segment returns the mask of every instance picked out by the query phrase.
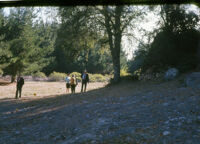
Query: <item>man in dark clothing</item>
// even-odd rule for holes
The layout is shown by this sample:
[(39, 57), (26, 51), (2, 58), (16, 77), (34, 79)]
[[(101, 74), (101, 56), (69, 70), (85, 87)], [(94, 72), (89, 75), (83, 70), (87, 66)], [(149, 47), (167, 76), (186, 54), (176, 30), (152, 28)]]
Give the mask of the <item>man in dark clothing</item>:
[(82, 74), (81, 76), (82, 82), (81, 92), (83, 92), (83, 86), (84, 88), (84, 92), (86, 92), (87, 83), (89, 83), (89, 74), (88, 76), (86, 69)]
[(19, 94), (19, 98), (21, 98), (21, 94), (23, 85), (24, 85), (24, 81), (23, 77), (21, 77), (19, 76), (17, 80), (17, 84), (16, 89), (17, 87), (16, 92), (16, 97), (15, 97), (17, 100), (18, 96), (18, 92)]

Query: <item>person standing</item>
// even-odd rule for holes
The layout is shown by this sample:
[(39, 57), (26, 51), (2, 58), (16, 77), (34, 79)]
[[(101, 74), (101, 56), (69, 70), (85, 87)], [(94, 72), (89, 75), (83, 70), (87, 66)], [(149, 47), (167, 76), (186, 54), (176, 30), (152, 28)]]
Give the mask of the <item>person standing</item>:
[(16, 94), (15, 98), (18, 99), (18, 95), (19, 93), (19, 98), (21, 98), (22, 88), (24, 84), (24, 78), (20, 76), (17, 78), (16, 92)]
[(82, 81), (81, 92), (83, 92), (83, 86), (84, 88), (84, 92), (86, 92), (87, 84), (88, 82), (89, 84), (89, 76), (86, 70), (82, 73), (81, 77)]
[(70, 78), (69, 74), (68, 72), (66, 79), (65, 77), (66, 85), (66, 93), (69, 93), (70, 87), (70, 82), (71, 76)]
[(75, 75), (72, 75), (71, 79), (70, 80), (71, 89), (71, 93), (75, 93), (75, 89), (78, 84), (78, 82)]

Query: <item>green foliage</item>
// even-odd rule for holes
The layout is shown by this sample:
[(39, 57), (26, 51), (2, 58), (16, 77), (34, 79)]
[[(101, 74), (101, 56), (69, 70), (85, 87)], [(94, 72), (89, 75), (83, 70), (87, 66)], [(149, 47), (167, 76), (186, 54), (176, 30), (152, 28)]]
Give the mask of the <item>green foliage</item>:
[(55, 44), (55, 49), (54, 54), (56, 58), (56, 63), (57, 63), (56, 67), (57, 71), (64, 72), (71, 72), (76, 71), (81, 72), (85, 69), (92, 73), (108, 73), (112, 71), (112, 59), (111, 54), (109, 50), (108, 43), (108, 37), (98, 33), (95, 26), (94, 28), (90, 26), (92, 20), (90, 19), (92, 12), (93, 8), (83, 7), (69, 7), (65, 8), (59, 8), (59, 15), (62, 22), (59, 27), (57, 36)]
[(56, 38), (57, 24), (55, 23), (50, 23), (52, 24), (47, 23), (43, 24), (45, 23), (42, 21), (39, 22), (39, 23), (35, 25), (35, 29), (37, 37), (37, 44), (39, 48), (40, 56), (40, 58), (38, 60), (40, 64), (43, 64), (40, 70), (46, 73), (46, 74), (50, 74), (55, 68), (56, 64), (55, 60), (55, 56), (53, 56), (55, 40)]
[(91, 82), (105, 82), (109, 80), (109, 79), (108, 75), (105, 75), (105, 76), (101, 74), (89, 74), (90, 83)]
[(135, 71), (134, 71), (133, 75), (138, 76), (138, 78), (141, 74), (142, 70), (141, 68), (139, 69)]
[(4, 51), (4, 53), (0, 55), (2, 58), (0, 64), (3, 63), (4, 66), (2, 66), (5, 73), (14, 76), (18, 74), (30, 74), (39, 71), (43, 70), (42, 69), (53, 61), (53, 57), (52, 59), (51, 54), (53, 51), (53, 46), (52, 39), (48, 39), (48, 36), (46, 36), (41, 34), (47, 33), (47, 35), (51, 34), (46, 32), (48, 31), (37, 31), (38, 29), (38, 25), (34, 25), (33, 20), (36, 16), (36, 15), (33, 8), (12, 8), (10, 14), (7, 18), (4, 18), (7, 22), (4, 27), (5, 31), (2, 41), (0, 39), (0, 42), (9, 45), (3, 50), (0, 47), (0, 52)]
[(92, 39), (88, 32), (86, 25), (87, 12), (87, 11), (86, 7), (79, 8), (81, 7), (64, 7), (59, 9), (59, 15), (61, 19), (62, 22), (59, 27), (55, 44), (55, 51), (54, 53), (56, 57), (57, 65), (57, 70), (61, 72), (70, 72), (75, 70), (76, 71), (82, 71), (79, 69), (80, 63), (76, 68), (74, 64), (78, 59), (78, 57), (84, 53), (84, 61), (86, 61), (88, 53), (89, 43)]
[(138, 49), (134, 52), (134, 56), (133, 59), (127, 62), (128, 67), (128, 71), (131, 73), (133, 73), (138, 70), (141, 69), (144, 63), (144, 61), (147, 55), (147, 51), (148, 45), (140, 44), (139, 43)]
[(75, 75), (77, 77), (81, 77), (81, 73), (77, 72), (73, 72), (69, 74), (71, 75)]
[(3, 75), (3, 70), (0, 69), (0, 75)]
[(81, 80), (81, 73), (77, 72), (73, 72), (69, 74), (71, 75), (69, 76), (75, 75), (78, 81), (80, 82)]
[(171, 31), (172, 33), (179, 34), (185, 31), (186, 30), (194, 29), (194, 28), (198, 23), (199, 19), (198, 15), (197, 15), (193, 12), (187, 12), (184, 8), (179, 5), (164, 5), (162, 6), (161, 7), (161, 14), (164, 21), (164, 25), (163, 29), (165, 29), (167, 31)]
[(162, 69), (165, 69), (169, 67), (176, 67), (182, 72), (194, 69), (196, 68), (198, 63), (197, 58), (197, 54), (198, 42), (200, 34), (200, 33), (195, 30), (189, 30), (177, 35), (175, 35), (172, 33), (165, 31), (162, 32), (157, 35), (149, 50), (148, 54), (144, 62), (143, 69), (146, 70), (151, 67), (154, 66), (154, 71), (162, 71)]
[(141, 72), (147, 72), (150, 68), (152, 72), (160, 72), (164, 71), (170, 67), (174, 67), (178, 68), (181, 72), (185, 72), (190, 70), (194, 70), (198, 64), (198, 58), (197, 54), (198, 50), (198, 43), (200, 35), (199, 31), (195, 30), (199, 20), (199, 17), (195, 14), (191, 12), (186, 12), (182, 6), (178, 5), (165, 5), (161, 7), (161, 15), (163, 22), (163, 26), (156, 32), (158, 32), (154, 38), (152, 43), (143, 46), (139, 46), (138, 52), (136, 50), (135, 56), (133, 60), (129, 62), (129, 70), (131, 73), (141, 69)]
[(33, 77), (46, 78), (46, 77), (45, 73), (41, 72), (38, 71), (38, 72), (32, 74)]
[(128, 72), (128, 67), (126, 67), (120, 70), (120, 76), (127, 76), (131, 74), (129, 73)]
[(62, 73), (56, 72), (55, 71), (53, 72), (49, 75), (49, 78), (53, 81), (60, 81), (65, 79), (67, 75), (64, 73)]
[(11, 57), (11, 53), (9, 49), (9, 42), (6, 42), (5, 39), (5, 35), (7, 32), (7, 30), (5, 26), (5, 23), (7, 23), (7, 21), (4, 15), (3, 10), (4, 9), (0, 9), (0, 27), (1, 31), (0, 36), (0, 68), (2, 69), (8, 65), (7, 62), (10, 57)]

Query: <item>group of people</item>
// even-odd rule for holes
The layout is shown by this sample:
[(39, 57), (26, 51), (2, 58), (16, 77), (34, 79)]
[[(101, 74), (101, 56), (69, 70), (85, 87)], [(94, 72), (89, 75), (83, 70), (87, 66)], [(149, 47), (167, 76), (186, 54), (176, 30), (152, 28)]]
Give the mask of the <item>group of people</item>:
[[(78, 84), (78, 81), (75, 75), (72, 75), (71, 78), (69, 74), (68, 73), (66, 79), (65, 77), (66, 83), (66, 92), (69, 93), (71, 87), (71, 93), (75, 93), (75, 89)], [(15, 98), (18, 99), (18, 94), (20, 99), (21, 98), (22, 88), (24, 84), (24, 80), (23, 77), (19, 76), (17, 79), (16, 91), (16, 95)], [(83, 91), (86, 92), (87, 84), (88, 82), (89, 84), (89, 76), (86, 70), (81, 74), (82, 83), (81, 90), (82, 93)]]
[[(72, 75), (71, 78), (69, 74), (68, 73), (66, 79), (65, 77), (66, 85), (66, 93), (69, 93), (71, 87), (71, 93), (75, 93), (75, 89), (78, 84), (78, 81), (75, 75)], [(84, 92), (82, 91), (86, 92), (87, 84), (88, 82), (89, 84), (89, 76), (86, 70), (81, 74), (82, 83), (81, 88), (81, 92)]]

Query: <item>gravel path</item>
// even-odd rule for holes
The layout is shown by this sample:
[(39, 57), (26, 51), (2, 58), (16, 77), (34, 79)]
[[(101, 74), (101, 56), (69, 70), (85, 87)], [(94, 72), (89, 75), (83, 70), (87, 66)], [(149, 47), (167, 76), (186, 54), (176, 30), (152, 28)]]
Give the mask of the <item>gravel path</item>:
[(0, 102), (0, 144), (54, 144), (95, 143), (113, 143), (166, 144), (199, 144), (200, 140), (200, 89), (194, 89), (183, 87), (182, 88), (178, 82), (174, 81), (172, 82), (168, 82), (156, 84), (151, 82), (142, 83), (138, 82), (134, 83), (122, 83), (122, 84), (82, 93), (71, 95), (63, 95), (35, 100), (23, 100), (5, 99)]

